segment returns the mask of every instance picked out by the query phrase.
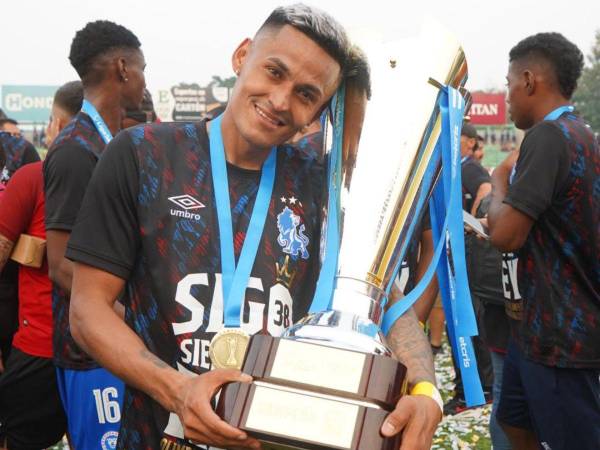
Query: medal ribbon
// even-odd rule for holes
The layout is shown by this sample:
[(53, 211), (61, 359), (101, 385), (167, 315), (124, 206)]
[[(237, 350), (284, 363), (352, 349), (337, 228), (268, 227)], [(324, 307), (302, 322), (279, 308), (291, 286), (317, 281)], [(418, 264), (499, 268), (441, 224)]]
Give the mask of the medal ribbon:
[(82, 111), (88, 115), (92, 120), (97, 130), (105, 143), (106, 145), (111, 141), (113, 137), (111, 132), (103, 119), (91, 102), (84, 98), (82, 105)]
[(222, 137), (221, 116), (212, 120), (209, 139), (211, 167), (215, 197), (220, 238), (221, 261), (224, 307), (224, 323), (226, 328), (239, 328), (242, 303), (263, 231), (269, 207), (274, 184), (276, 168), (276, 147), (272, 148), (269, 155), (262, 168), (259, 187), (252, 213), (238, 262), (236, 267), (234, 250), (233, 229), (225, 152)]

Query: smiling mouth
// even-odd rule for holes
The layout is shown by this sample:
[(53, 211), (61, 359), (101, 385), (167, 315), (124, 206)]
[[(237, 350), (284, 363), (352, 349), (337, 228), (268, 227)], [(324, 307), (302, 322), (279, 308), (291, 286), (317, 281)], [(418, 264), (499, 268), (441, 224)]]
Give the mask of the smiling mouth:
[(268, 123), (272, 125), (272, 126), (279, 127), (284, 125), (284, 123), (276, 118), (267, 113), (263, 110), (257, 105), (254, 105), (256, 111), (258, 115)]

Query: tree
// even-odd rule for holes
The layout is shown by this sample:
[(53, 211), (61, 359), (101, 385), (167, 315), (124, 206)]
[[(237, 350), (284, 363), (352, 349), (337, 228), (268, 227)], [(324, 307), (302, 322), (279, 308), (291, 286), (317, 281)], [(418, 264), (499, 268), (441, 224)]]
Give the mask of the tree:
[(237, 77), (233, 76), (228, 78), (223, 78), (217, 75), (213, 75), (212, 78), (211, 85), (215, 85), (229, 88), (233, 88), (234, 85), (237, 78)]
[(583, 117), (591, 126), (594, 131), (600, 132), (600, 29), (595, 34), (595, 43), (592, 47), (591, 52), (587, 57), (588, 61), (588, 65), (584, 68), (582, 75), (578, 83), (578, 87), (574, 94), (573, 99), (576, 107)]

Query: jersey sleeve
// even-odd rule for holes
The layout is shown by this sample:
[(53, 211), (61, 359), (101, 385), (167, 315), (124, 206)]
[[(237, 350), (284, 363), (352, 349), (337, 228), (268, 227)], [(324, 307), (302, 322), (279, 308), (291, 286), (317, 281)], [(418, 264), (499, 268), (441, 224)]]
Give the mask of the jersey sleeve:
[(35, 176), (30, 166), (25, 166), (15, 172), (0, 201), (0, 233), (8, 239), (16, 243), (20, 234), (26, 232), (31, 221), (36, 205), (36, 194), (34, 184)]
[(568, 177), (570, 163), (566, 141), (560, 130), (550, 123), (543, 123), (531, 130), (522, 145), (520, 154), (516, 164), (515, 176), (506, 196), (504, 202), (529, 216), (535, 220), (549, 207), (554, 197)]
[(56, 230), (71, 231), (75, 222), (85, 191), (95, 167), (96, 160), (93, 154), (74, 142), (65, 142), (51, 151), (44, 164), (44, 175), (45, 209), (46, 213), (45, 222), (46, 230)]
[(484, 183), (490, 183), (490, 176), (484, 168), (478, 164), (474, 163), (468, 163), (463, 166), (461, 176), (462, 174), (462, 183), (465, 188), (474, 200), (480, 187)]
[(98, 268), (124, 279), (128, 279), (135, 263), (140, 241), (140, 229), (138, 224), (137, 205), (139, 186), (139, 173), (135, 149), (127, 133), (120, 133), (106, 148), (94, 172), (86, 193), (74, 228), (69, 241), (66, 253), (66, 258)]

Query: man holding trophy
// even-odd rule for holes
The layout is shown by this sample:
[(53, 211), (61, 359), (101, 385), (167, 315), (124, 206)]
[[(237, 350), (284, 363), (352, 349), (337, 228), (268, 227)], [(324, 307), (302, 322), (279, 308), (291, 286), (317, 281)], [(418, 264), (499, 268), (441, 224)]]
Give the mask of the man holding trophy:
[[(336, 137), (343, 166), (333, 184), (353, 188), (352, 171), (362, 157), (356, 153), (368, 93), (351, 69), (350, 45), (342, 27), (331, 16), (300, 4), (275, 9), (253, 38), (243, 40), (232, 56), (232, 67), (238, 78), (224, 114), (208, 122), (146, 125), (121, 132), (110, 144), (96, 169), (66, 255), (75, 261), (70, 317), (72, 334), (82, 347), (127, 384), (118, 449), (270, 448), (277, 449), (373, 448), (428, 449), (441, 415), (441, 400), (437, 392), (430, 346), (411, 310), (398, 319), (385, 340), (379, 328), (386, 297), (384, 282), (392, 279), (399, 239), (408, 236), (400, 227), (416, 214), (412, 208), (396, 208), (397, 201), (388, 202), (391, 213), (379, 223), (396, 237), (383, 239), (365, 260), (386, 261), (371, 271), (368, 281), (345, 276), (346, 247), (342, 237), (335, 289), (326, 312), (310, 308), (319, 271), (319, 249), (323, 204), (321, 189), (326, 176), (314, 153), (283, 145), (299, 131), (320, 117), (343, 82), (347, 93), (337, 97), (337, 109), (345, 105), (346, 115)], [(328, 380), (295, 379), (294, 371), (313, 355), (313, 365), (334, 361), (341, 369), (332, 385), (315, 386)], [(330, 199), (325, 221), (339, 221), (344, 237), (353, 234), (350, 209), (335, 219), (335, 206)], [(311, 416), (325, 417), (330, 427), (323, 436), (311, 436)], [(124, 289), (125, 323), (113, 312), (112, 305)], [(269, 413), (273, 413), (290, 427), (270, 430)], [(417, 192), (404, 185), (401, 201), (414, 199)], [(402, 224), (386, 228), (386, 222), (400, 223), (394, 210), (403, 212)], [(217, 415), (211, 403), (225, 385), (218, 401)], [(239, 404), (242, 394), (253, 398)], [(270, 357), (273, 366), (263, 366)]]

